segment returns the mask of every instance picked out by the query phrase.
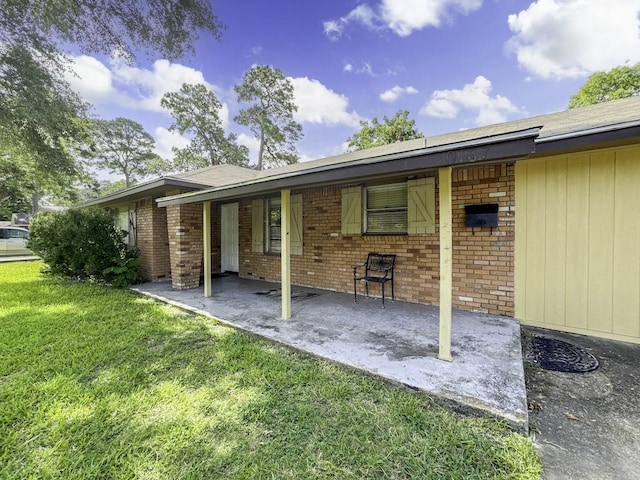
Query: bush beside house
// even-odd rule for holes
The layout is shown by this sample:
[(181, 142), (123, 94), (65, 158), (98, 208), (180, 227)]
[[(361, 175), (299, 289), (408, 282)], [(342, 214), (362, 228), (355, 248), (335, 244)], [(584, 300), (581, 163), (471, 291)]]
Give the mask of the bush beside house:
[(126, 239), (127, 233), (116, 226), (114, 214), (104, 209), (72, 209), (67, 211), (38, 215), (31, 220), (29, 247), (42, 258), (51, 274), (105, 282), (118, 287), (126, 287), (138, 281), (137, 271), (139, 251), (128, 246)]

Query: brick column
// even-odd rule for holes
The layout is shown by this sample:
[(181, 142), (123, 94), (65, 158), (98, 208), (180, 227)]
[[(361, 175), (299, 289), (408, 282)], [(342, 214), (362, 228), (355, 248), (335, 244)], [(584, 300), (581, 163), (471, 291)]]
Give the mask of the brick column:
[(202, 204), (195, 204), (175, 205), (167, 207), (167, 219), (171, 268), (172, 287), (176, 289), (186, 289), (198, 287), (203, 263), (203, 257)]
[(167, 227), (166, 209), (158, 207), (153, 199), (148, 198), (137, 202), (136, 210), (137, 220), (137, 245), (140, 250), (140, 275), (147, 281), (158, 281), (170, 278), (170, 263)]

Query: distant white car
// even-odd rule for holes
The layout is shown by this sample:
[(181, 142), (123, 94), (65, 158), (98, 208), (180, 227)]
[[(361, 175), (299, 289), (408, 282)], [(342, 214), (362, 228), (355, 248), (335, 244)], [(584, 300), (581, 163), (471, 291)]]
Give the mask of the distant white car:
[(29, 231), (26, 229), (18, 227), (4, 226), (0, 228), (0, 256), (15, 255), (33, 255), (32, 251), (26, 247)]

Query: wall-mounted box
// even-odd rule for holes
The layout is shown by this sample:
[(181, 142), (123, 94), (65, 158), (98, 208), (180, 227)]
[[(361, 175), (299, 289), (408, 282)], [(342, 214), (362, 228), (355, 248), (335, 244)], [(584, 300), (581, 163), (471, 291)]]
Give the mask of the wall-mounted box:
[(496, 202), (491, 204), (483, 204), (467, 205), (465, 206), (466, 222), (466, 226), (474, 228), (490, 227), (492, 228), (498, 226), (498, 208), (499, 206)]

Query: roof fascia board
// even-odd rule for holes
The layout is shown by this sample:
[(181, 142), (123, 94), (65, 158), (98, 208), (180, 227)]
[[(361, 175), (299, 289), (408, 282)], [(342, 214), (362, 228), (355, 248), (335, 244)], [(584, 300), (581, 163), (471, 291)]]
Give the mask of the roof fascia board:
[(130, 197), (139, 196), (150, 190), (163, 187), (176, 187), (200, 189), (207, 189), (211, 186), (198, 183), (181, 180), (174, 177), (162, 177), (162, 178), (143, 183), (114, 193), (106, 196), (84, 202), (78, 205), (78, 207), (87, 207), (110, 203)]
[(551, 151), (569, 149), (580, 147), (592, 144), (596, 144), (615, 141), (640, 136), (640, 121), (626, 123), (601, 127), (580, 131), (539, 138), (535, 141), (537, 153), (547, 153)]
[(316, 169), (301, 171), (294, 175), (269, 177), (263, 181), (219, 188), (155, 199), (160, 207), (166, 206), (243, 197), (276, 191), (287, 188), (291, 189), (326, 184), (349, 183), (363, 178), (396, 174), (407, 174), (436, 168), (442, 166), (455, 166), (495, 160), (522, 157), (535, 152), (534, 139), (539, 134), (540, 128), (534, 128), (506, 135), (484, 138), (477, 141), (466, 141), (459, 144), (451, 144), (400, 154), (391, 155), (383, 160), (379, 159), (375, 162), (365, 159), (347, 164), (334, 165), (330, 168)]

